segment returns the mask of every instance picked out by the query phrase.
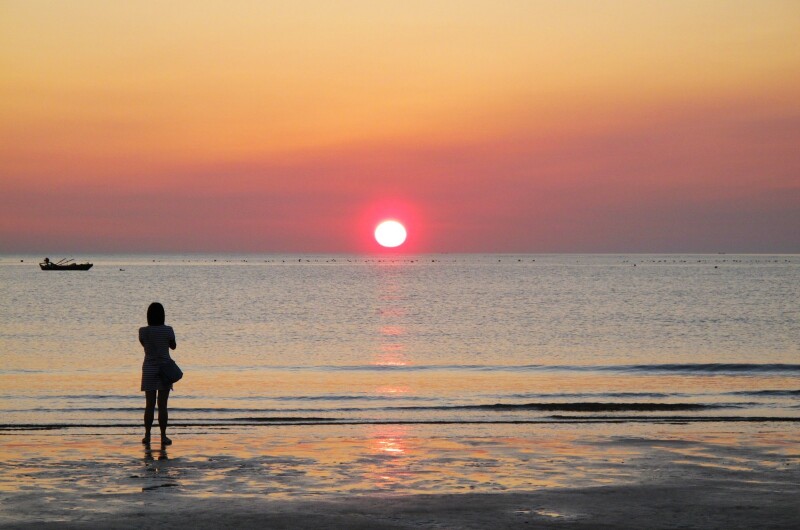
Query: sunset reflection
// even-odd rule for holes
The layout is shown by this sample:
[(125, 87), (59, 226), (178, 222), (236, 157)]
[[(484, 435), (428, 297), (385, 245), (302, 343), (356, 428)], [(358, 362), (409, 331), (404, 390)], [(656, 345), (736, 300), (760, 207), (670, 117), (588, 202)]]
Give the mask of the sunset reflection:
[(376, 440), (376, 447), (378, 451), (395, 456), (400, 456), (405, 454), (406, 450), (402, 437), (387, 437)]
[(380, 328), (380, 333), (385, 336), (396, 337), (400, 336), (404, 334), (405, 330), (402, 326), (394, 325), (385, 325)]
[(396, 395), (406, 394), (409, 393), (409, 386), (390, 386), (382, 386), (375, 389), (375, 393), (386, 396), (390, 397)]
[(377, 351), (371, 363), (377, 366), (406, 366), (410, 364), (406, 355), (406, 346), (404, 340), (408, 331), (405, 325), (406, 309), (404, 303), (406, 299), (405, 289), (400, 281), (401, 265), (391, 263), (382, 265), (378, 270), (379, 279), (376, 293), (378, 322), (377, 332)]
[(411, 427), (406, 425), (381, 425), (373, 428), (368, 434), (370, 451), (373, 456), (377, 457), (374, 461), (374, 467), (369, 474), (376, 487), (383, 489), (388, 489), (398, 487), (407, 487), (413, 475), (409, 470), (410, 462), (413, 458), (413, 452), (409, 443)]
[(380, 366), (406, 366), (410, 364), (404, 352), (405, 348), (403, 344), (397, 344), (393, 343), (381, 345), (378, 352), (372, 362), (373, 365)]

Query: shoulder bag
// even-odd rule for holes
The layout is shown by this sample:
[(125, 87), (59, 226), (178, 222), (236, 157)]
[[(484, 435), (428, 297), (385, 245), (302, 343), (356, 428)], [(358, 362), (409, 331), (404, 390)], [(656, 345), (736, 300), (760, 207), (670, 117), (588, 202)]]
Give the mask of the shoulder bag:
[(183, 377), (183, 373), (174, 360), (170, 359), (160, 365), (159, 371), (159, 375), (161, 379), (170, 385), (178, 381)]

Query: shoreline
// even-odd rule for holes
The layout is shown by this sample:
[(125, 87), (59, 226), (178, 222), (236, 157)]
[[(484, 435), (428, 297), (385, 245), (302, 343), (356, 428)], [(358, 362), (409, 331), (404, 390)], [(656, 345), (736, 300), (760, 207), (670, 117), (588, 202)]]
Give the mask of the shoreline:
[(141, 446), (139, 428), (33, 433), (0, 436), (0, 528), (121, 528), (149, 526), (214, 528), (219, 526), (293, 528), (518, 528), (522, 527), (555, 528), (791, 528), (800, 525), (796, 499), (800, 491), (800, 428), (794, 423), (756, 423), (680, 424), (664, 423), (453, 425), (299, 425), (221, 426), (212, 432), (191, 427), (171, 427), (172, 447)]
[[(582, 424), (656, 424), (725, 423), (800, 423), (800, 417), (780, 416), (712, 416), (708, 417), (696, 416), (598, 416), (586, 417), (553, 416), (549, 418), (526, 420), (339, 420), (323, 418), (284, 418), (278, 417), (250, 418), (240, 421), (234, 419), (215, 422), (205, 421), (201, 422), (181, 421), (170, 422), (170, 428), (204, 427), (213, 428), (225, 427), (318, 426), (421, 425), (559, 425)], [(16, 424), (0, 424), (0, 436), (12, 433), (29, 431), (33, 432), (55, 430), (82, 429), (114, 429), (137, 428), (141, 426), (140, 422), (132, 423), (102, 423)]]

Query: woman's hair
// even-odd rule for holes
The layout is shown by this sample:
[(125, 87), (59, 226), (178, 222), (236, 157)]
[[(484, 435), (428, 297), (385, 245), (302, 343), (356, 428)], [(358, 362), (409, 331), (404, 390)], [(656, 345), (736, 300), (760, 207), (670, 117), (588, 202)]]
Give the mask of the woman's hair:
[(149, 305), (147, 312), (147, 321), (149, 326), (164, 325), (165, 321), (165, 312), (162, 303), (154, 302)]

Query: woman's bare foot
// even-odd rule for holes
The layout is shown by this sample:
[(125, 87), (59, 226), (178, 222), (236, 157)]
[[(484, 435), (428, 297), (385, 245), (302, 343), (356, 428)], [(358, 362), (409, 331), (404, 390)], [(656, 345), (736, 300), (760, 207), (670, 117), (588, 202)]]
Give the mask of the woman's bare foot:
[(161, 444), (162, 446), (171, 445), (173, 441), (164, 435), (162, 435), (161, 438)]
[(146, 435), (142, 440), (142, 444), (148, 445), (149, 444), (150, 444), (151, 439), (149, 435)]

